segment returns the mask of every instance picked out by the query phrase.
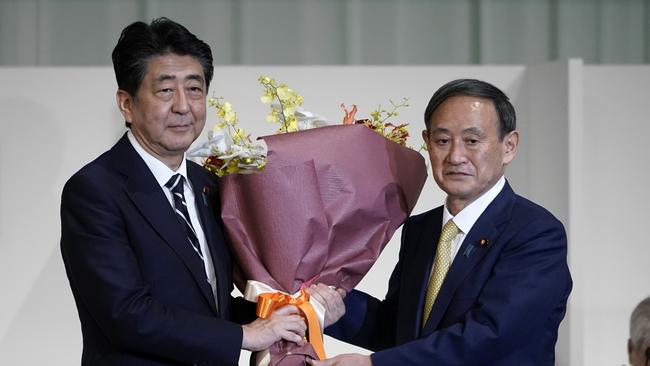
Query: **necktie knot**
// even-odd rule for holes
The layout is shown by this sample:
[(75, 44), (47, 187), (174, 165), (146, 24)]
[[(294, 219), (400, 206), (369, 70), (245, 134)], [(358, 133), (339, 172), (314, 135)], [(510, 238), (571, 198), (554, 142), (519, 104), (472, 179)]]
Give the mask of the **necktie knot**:
[(175, 174), (169, 179), (165, 185), (165, 187), (169, 189), (172, 193), (178, 193), (183, 194), (183, 183), (184, 179), (182, 175), (180, 174)]
[(441, 232), (440, 241), (442, 243), (450, 244), (453, 239), (460, 231), (459, 229), (453, 221), (454, 220), (449, 220), (443, 227)]

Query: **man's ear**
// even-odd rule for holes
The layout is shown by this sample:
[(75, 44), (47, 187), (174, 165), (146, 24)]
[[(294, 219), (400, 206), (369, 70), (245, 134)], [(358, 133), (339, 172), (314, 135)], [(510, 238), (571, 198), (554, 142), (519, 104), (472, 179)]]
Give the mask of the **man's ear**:
[(517, 130), (513, 130), (504, 137), (502, 142), (504, 151), (504, 158), (503, 163), (507, 165), (515, 158), (517, 151), (519, 139), (519, 133)]
[(632, 366), (633, 364), (633, 358), (634, 346), (631, 339), (628, 339), (627, 345), (628, 357), (628, 361)]
[(124, 118), (125, 122), (131, 123), (133, 119), (133, 111), (134, 101), (132, 96), (127, 92), (123, 90), (119, 89), (116, 94), (116, 99), (118, 107)]

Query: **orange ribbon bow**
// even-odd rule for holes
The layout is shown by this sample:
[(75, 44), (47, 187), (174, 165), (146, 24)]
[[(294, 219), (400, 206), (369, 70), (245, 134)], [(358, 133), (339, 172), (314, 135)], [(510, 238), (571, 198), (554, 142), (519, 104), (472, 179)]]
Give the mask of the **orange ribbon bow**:
[(312, 305), (309, 301), (310, 296), (305, 290), (301, 290), (299, 296), (295, 298), (290, 295), (281, 292), (269, 293), (263, 293), (259, 295), (257, 305), (256, 313), (258, 317), (266, 319), (277, 309), (286, 305), (293, 305), (299, 308), (306, 318), (308, 329), (308, 340), (314, 349), (318, 357), (322, 360), (326, 358), (324, 350), (323, 340), (317, 315)]

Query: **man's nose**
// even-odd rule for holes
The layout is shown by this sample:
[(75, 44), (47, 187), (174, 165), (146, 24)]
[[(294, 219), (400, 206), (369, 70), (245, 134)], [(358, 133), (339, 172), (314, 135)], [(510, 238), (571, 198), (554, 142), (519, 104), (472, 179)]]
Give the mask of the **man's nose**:
[(448, 162), (452, 164), (463, 164), (466, 160), (466, 150), (464, 145), (462, 141), (452, 141), (449, 152), (447, 158)]
[(188, 99), (184, 90), (181, 90), (177, 93), (175, 93), (174, 98), (174, 102), (172, 107), (172, 111), (176, 113), (183, 114), (185, 114), (189, 112), (189, 106)]

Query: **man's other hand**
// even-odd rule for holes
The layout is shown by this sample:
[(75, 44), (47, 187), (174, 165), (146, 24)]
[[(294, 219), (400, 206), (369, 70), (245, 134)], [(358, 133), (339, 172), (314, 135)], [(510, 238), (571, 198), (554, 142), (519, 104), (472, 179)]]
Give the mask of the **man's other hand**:
[(343, 301), (346, 295), (346, 291), (339, 288), (335, 290), (326, 285), (320, 283), (316, 285), (311, 285), (308, 289), (310, 296), (324, 306), (326, 311), (324, 322), (324, 328), (325, 328), (339, 320), (346, 312), (345, 305)]
[(243, 332), (242, 349), (253, 351), (259, 351), (268, 348), (274, 343), (283, 340), (293, 342), (299, 345), (304, 345), (304, 338), (307, 327), (305, 323), (299, 314), (299, 310), (294, 306), (288, 305), (280, 308), (273, 312), (271, 316), (267, 319), (259, 318), (252, 322), (242, 326)]

